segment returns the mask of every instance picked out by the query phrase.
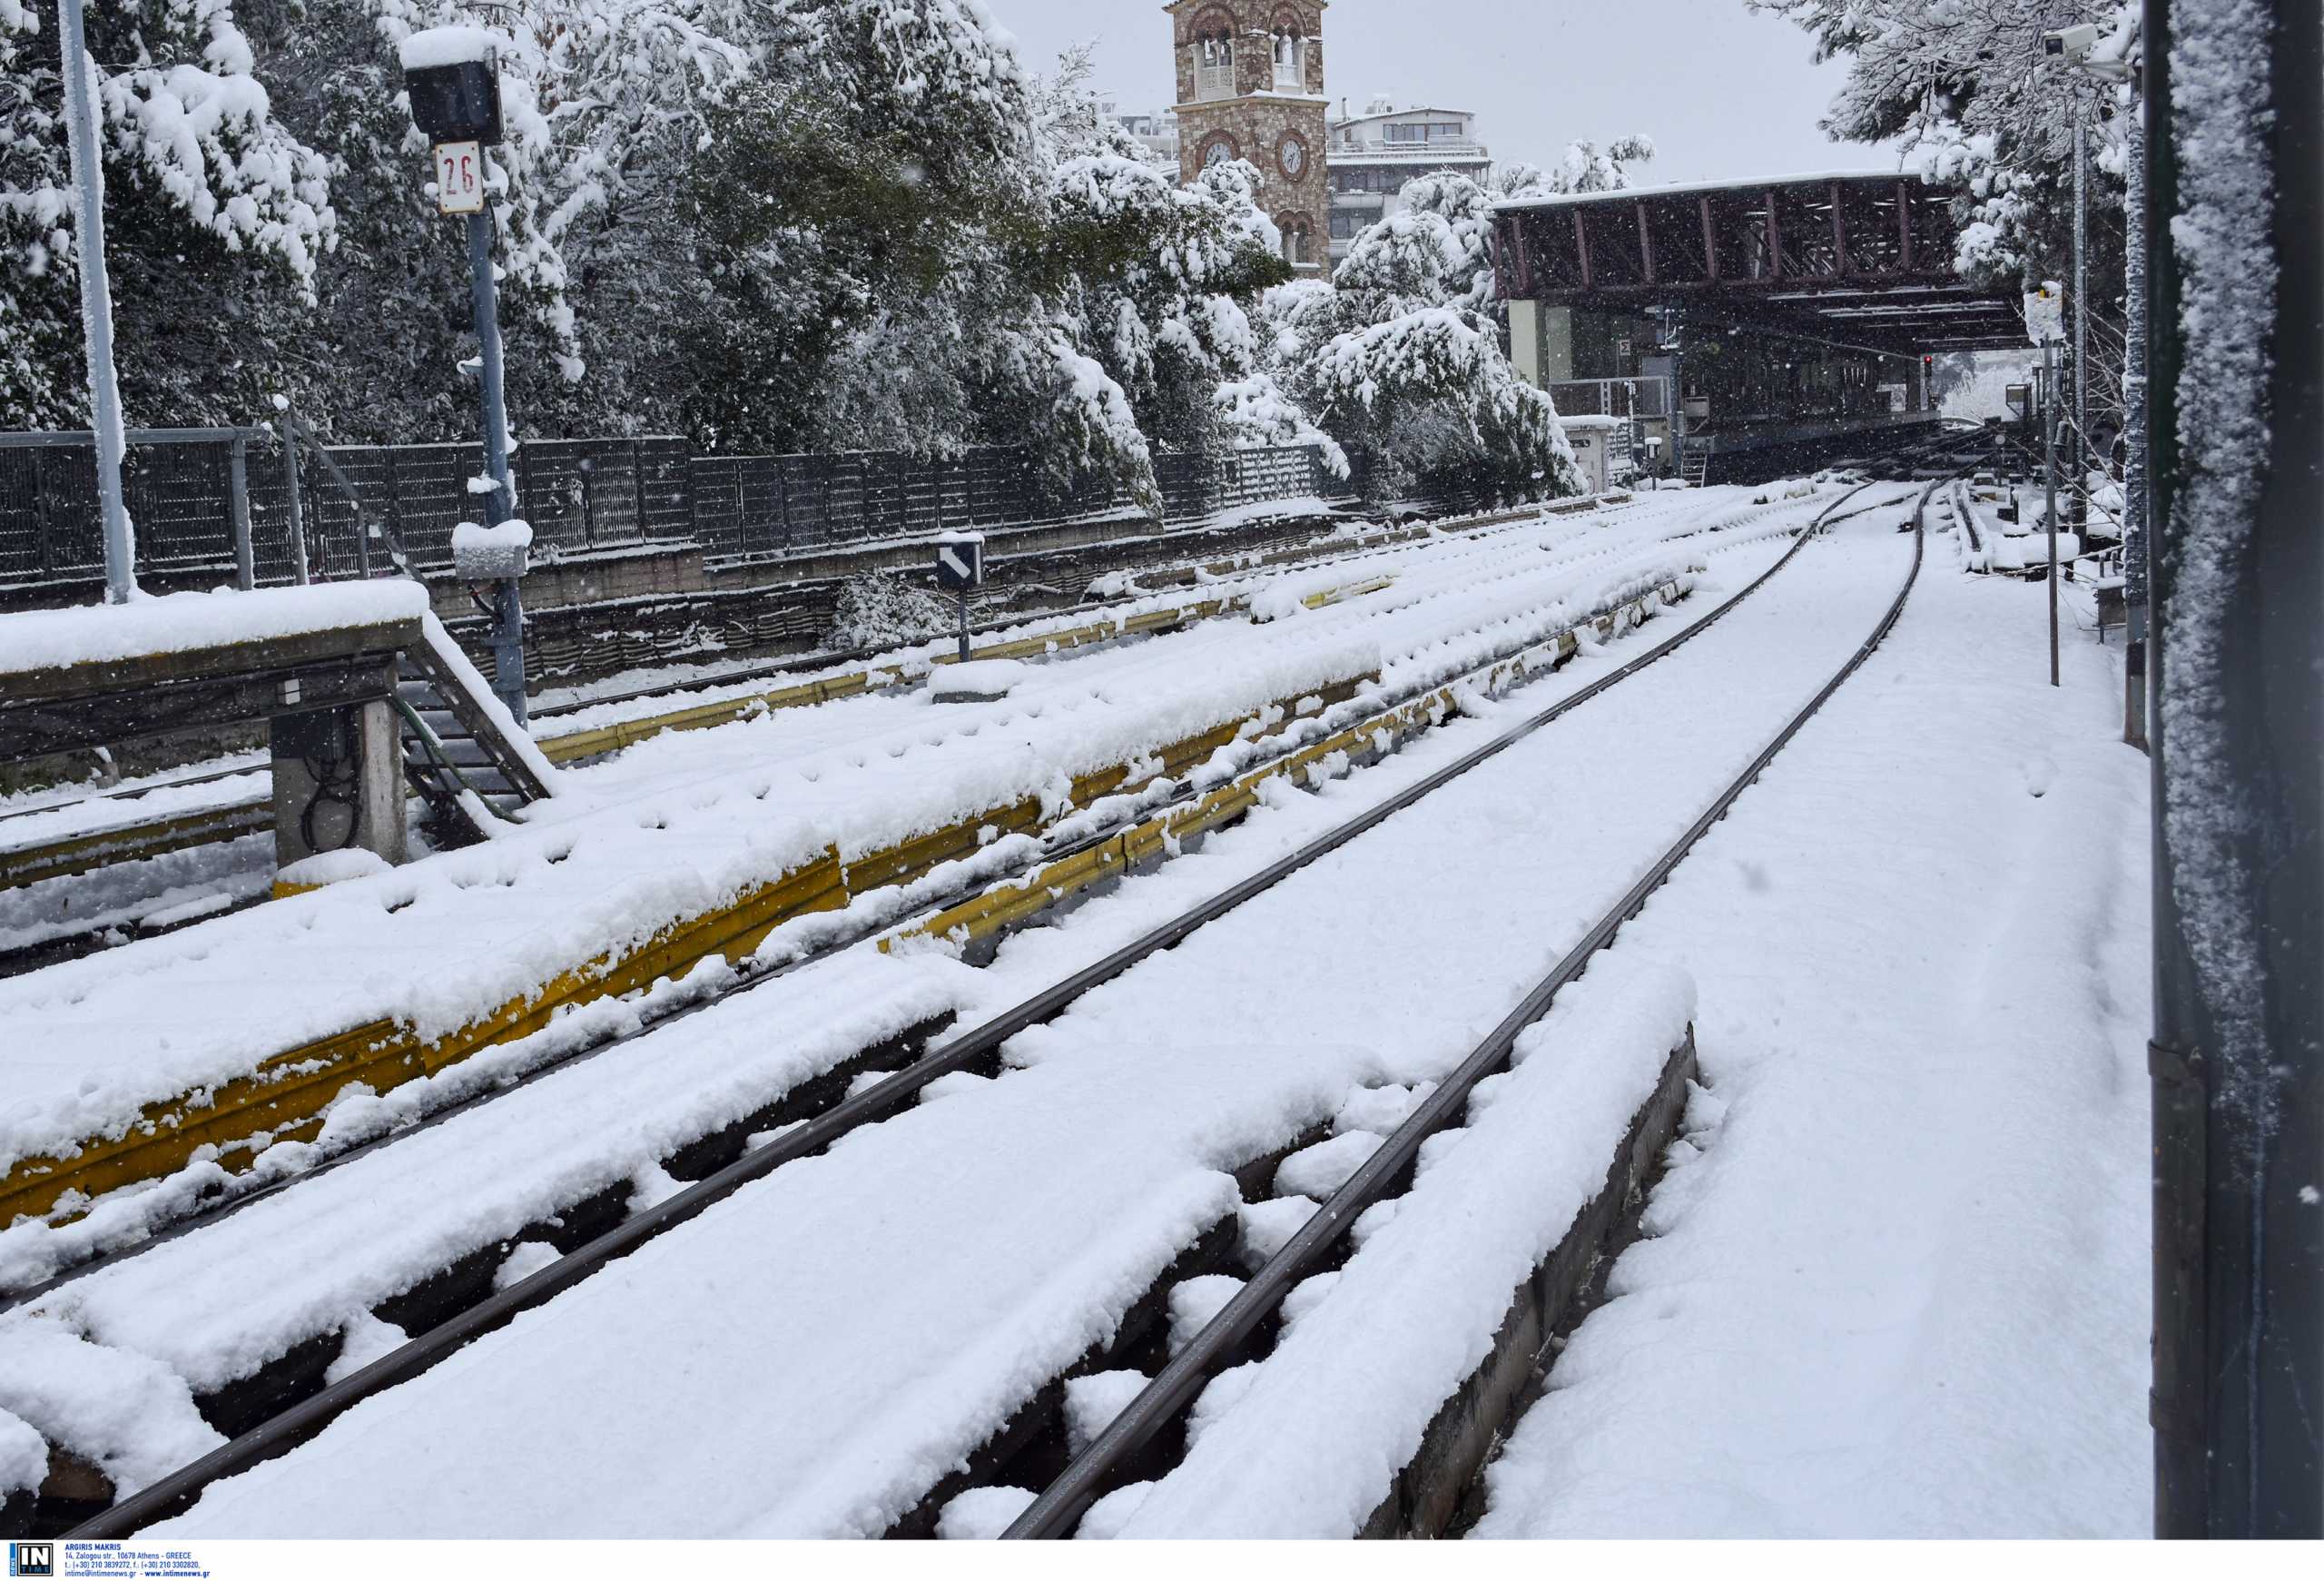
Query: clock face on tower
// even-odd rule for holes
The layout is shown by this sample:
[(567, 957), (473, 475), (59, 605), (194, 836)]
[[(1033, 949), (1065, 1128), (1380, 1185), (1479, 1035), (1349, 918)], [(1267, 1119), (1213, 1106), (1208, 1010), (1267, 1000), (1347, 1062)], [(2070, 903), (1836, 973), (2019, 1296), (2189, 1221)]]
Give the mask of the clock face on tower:
[(1215, 138), (1205, 146), (1201, 158), (1202, 166), (1206, 169), (1220, 166), (1237, 156), (1231, 139), (1223, 134)]
[(1304, 175), (1308, 157), (1307, 146), (1304, 139), (1295, 132), (1286, 132), (1279, 143), (1276, 151), (1278, 164), (1284, 175), (1295, 183)]

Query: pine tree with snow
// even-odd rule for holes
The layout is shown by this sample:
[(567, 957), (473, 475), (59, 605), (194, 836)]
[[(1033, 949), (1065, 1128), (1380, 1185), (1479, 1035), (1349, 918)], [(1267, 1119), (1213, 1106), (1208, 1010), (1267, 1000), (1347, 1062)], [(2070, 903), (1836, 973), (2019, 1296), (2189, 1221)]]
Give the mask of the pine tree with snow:
[[(189, 423), (220, 417), (252, 393), (248, 374), (274, 351), (258, 327), (261, 302), (277, 291), (311, 302), (318, 260), (331, 243), (335, 226), (325, 160), (282, 128), (254, 70), (253, 49), (229, 0), (148, 0), (94, 5), (85, 15), (86, 41), (96, 69), (108, 240), (124, 405), (133, 422)], [(0, 0), (0, 427), (87, 426), (78, 284), (56, 23), (21, 0)]]

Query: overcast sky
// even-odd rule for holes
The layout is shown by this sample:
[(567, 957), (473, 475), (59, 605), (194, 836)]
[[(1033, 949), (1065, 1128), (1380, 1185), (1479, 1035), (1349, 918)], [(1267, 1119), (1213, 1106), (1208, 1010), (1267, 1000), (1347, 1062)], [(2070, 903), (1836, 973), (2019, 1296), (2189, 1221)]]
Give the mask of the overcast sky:
[[(1358, 109), (1377, 94), (1402, 106), (1428, 104), (1476, 111), (1481, 136), (1497, 158), (1551, 164), (1571, 140), (1642, 133), (1655, 139), (1659, 154), (1643, 179), (1659, 183), (1836, 170), (1895, 169), (1895, 157), (1874, 146), (1829, 143), (1817, 124), (1839, 81), (1840, 66), (1814, 64), (1809, 37), (1788, 22), (1748, 11), (1742, 0), (1333, 0), (1324, 22), (1328, 94)], [(1117, 94), (1124, 111), (1166, 107), (1174, 97), (1169, 23), (1157, 0), (987, 0), (1000, 21), (1017, 35), (1028, 66), (1046, 72), (1067, 44), (1095, 40), (1098, 91)]]

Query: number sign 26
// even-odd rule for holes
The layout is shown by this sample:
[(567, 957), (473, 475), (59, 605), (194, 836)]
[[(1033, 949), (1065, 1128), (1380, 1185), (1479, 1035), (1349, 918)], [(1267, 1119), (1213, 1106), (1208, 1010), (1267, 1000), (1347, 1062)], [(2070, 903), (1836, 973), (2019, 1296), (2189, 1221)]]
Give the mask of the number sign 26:
[(484, 209), (484, 173), (481, 145), (477, 140), (436, 143), (434, 150), (439, 212), (449, 214), (479, 214)]

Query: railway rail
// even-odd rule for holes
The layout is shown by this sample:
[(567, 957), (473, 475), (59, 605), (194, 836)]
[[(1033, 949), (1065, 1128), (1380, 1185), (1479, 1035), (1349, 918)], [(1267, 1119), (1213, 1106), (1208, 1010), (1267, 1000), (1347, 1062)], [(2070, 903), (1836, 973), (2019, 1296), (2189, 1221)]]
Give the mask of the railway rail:
[[(158, 859), (264, 832), (272, 820), (262, 791), (188, 807), (185, 792), (263, 770), (263, 758), (244, 758), (216, 767), (172, 774), (129, 786), (0, 808), (0, 891), (46, 884), (115, 865)], [(810, 707), (904, 683), (910, 673), (899, 665), (871, 668), (877, 652), (861, 649), (800, 656), (657, 686), (543, 706), (535, 714), (545, 722), (666, 697), (680, 706), (542, 736), (543, 752), (560, 765), (588, 762), (665, 733), (714, 727), (776, 709)], [(178, 890), (136, 897), (78, 925), (34, 927), (28, 942), (0, 951), (0, 977), (15, 975), (261, 904), (269, 896), (263, 886), (212, 879), (208, 885), (220, 902), (188, 911)], [(1106, 612), (1155, 598), (1151, 590), (1088, 601), (1058, 615), (1072, 624), (984, 643), (972, 656), (980, 659), (1030, 657), (1171, 632), (1250, 608), (1250, 594), (1221, 593), (1110, 617)], [(1630, 497), (1617, 495), (1369, 532), (1353, 541), (1330, 539), (1183, 568), (1191, 585), (1211, 578), (1344, 563), (1351, 567), (1449, 526), (1470, 531), (1551, 514), (1627, 505)], [(70, 806), (115, 806), (122, 811), (112, 822), (49, 840), (8, 845), (9, 824)], [(1308, 608), (1321, 608), (1377, 590), (1386, 582), (1360, 578), (1307, 597)], [(155, 793), (171, 793), (178, 806), (158, 817), (137, 818), (137, 805)], [(1021, 617), (975, 627), (987, 637), (1024, 626)], [(767, 690), (756, 684), (805, 674), (807, 678)], [(705, 689), (728, 694), (702, 700)], [(953, 662), (948, 652), (931, 662)]]
[[(1345, 1239), (1363, 1213), (1409, 1191), (1423, 1142), (1458, 1122), (1479, 1082), (1507, 1069), (1520, 1034), (1548, 1013), (1560, 993), (1578, 979), (1791, 741), (1877, 649), (1899, 619), (1925, 560), (1925, 505), (1939, 483), (1932, 481), (1915, 507), (1914, 555), (1903, 584), (1866, 639), (1684, 832), (1383, 1143), (1004, 1532), (1011, 1538), (1066, 1537), (1100, 1494), (1122, 1483), (1122, 1471), (1167, 1430), (1179, 1430), (1201, 1390), (1281, 1309), (1285, 1299)], [(1554, 1275), (1551, 1289), (1524, 1291), (1502, 1335), (1544, 1339), (1582, 1291), (1600, 1245), (1616, 1233), (1606, 1209), (1639, 1191), (1636, 1162), (1659, 1155), (1671, 1136), (1695, 1056), (1690, 1037), (1676, 1050), (1615, 1152), (1615, 1171), (1593, 1213), (1585, 1213), (1543, 1267)], [(1440, 1536), (1458, 1504), (1457, 1492), (1480, 1468), (1492, 1434), (1431, 1434), (1447, 1463), (1423, 1468), (1428, 1486), (1417, 1489), (1400, 1476), (1366, 1529), (1367, 1535)], [(1489, 1356), (1475, 1376), (1491, 1389), (1491, 1398), (1460, 1400), (1464, 1415), (1497, 1425), (1515, 1404), (1534, 1358), (1529, 1354), (1515, 1367), (1506, 1355)]]
[[(950, 934), (987, 950), (1000, 934), (1162, 858), (1170, 842), (1191, 839), (1236, 818), (1256, 802), (1258, 786), (1277, 775), (1297, 777), (1335, 752), (1384, 749), (1453, 708), (1455, 691), (1465, 683), (1497, 687), (1541, 665), (1557, 663), (1575, 651), (1576, 637), (1568, 630), (1501, 656), (1460, 678), (1430, 687), (1309, 739), (1290, 733), (1223, 784), (1208, 788), (1177, 781), (1115, 822), (1052, 838), (1032, 855), (991, 867), (895, 917), (879, 913), (852, 926), (824, 932), (810, 948), (762, 951), (710, 991), (648, 995), (635, 1031), (596, 1040), (568, 1040), (565, 1052), (530, 1065), (522, 1075), (434, 1112), (424, 1123), (433, 1125), (624, 1042), (847, 946), (889, 932), (882, 947), (912, 934)], [(231, 1214), (386, 1145), (403, 1131), (394, 1131), (321, 1161), (302, 1172), (265, 1184), (245, 1175), (214, 1186), (202, 1210), (155, 1227), (157, 1232), (81, 1262), (59, 1277), (0, 1295), (0, 1311), (32, 1301), (71, 1280)], [(1595, 613), (1589, 621), (1603, 637), (1646, 617), (1677, 590), (1668, 587)]]
[[(606, 1230), (539, 1271), (455, 1312), (394, 1351), (263, 1419), (213, 1453), (93, 1517), (72, 1535), (90, 1537), (125, 1535), (186, 1507), (211, 1483), (292, 1448), (353, 1405), (409, 1380), (522, 1311), (550, 1299), (788, 1162), (815, 1155), (854, 1130), (897, 1114), (931, 1083), (955, 1072), (997, 1072), (1002, 1043), (1024, 1030), (1055, 1018), (1096, 987), (1173, 945), (1617, 684), (1666, 657), (1718, 621), (1797, 555), (1809, 536), (1804, 533), (1775, 567), (1691, 626), (1386, 800), (1133, 942), (917, 1058), (911, 1057), (930, 1029), (883, 1052), (888, 1060), (911, 1062), (861, 1091), (847, 1092), (848, 1079), (864, 1073), (861, 1065), (843, 1068), (839, 1083), (822, 1082), (821, 1109), (779, 1136), (750, 1146), (750, 1136), (783, 1121), (771, 1112), (728, 1129), (695, 1162), (709, 1171), (665, 1201)], [(1818, 523), (1834, 519), (1853, 493), (1819, 512)]]
[[(67, 1184), (94, 1201), (134, 1182), (157, 1180), (182, 1167), (205, 1142), (229, 1149), (256, 1132), (304, 1142), (321, 1121), (321, 1107), (350, 1080), (395, 1086), (420, 1069), (434, 1071), (533, 1031), (566, 1005), (605, 999), (685, 972), (712, 951), (734, 957), (751, 954), (769, 930), (825, 909), (926, 879), (941, 884), (946, 865), (966, 857), (990, 867), (1017, 846), (984, 852), (990, 829), (1030, 833), (1035, 815), (1030, 802), (931, 835), (891, 852), (865, 853), (832, 873), (832, 858), (747, 890), (731, 907), (678, 920), (629, 953), (566, 974), (422, 1047), (409, 1030), (384, 1020), (285, 1051), (262, 1062), (255, 1079), (236, 1079), (194, 1107), (158, 1100), (148, 1108), (151, 1123), (117, 1141), (100, 1138), (58, 1161), (31, 1161), (6, 1184), (21, 1210), (41, 1210)], [(1311, 715), (1289, 708), (1259, 731), (1257, 750), (1292, 752), (1327, 723), (1359, 719), (1374, 698)], [(1152, 780), (1153, 796), (1185, 801), (1195, 793), (1176, 780), (1218, 746), (1249, 732), (1233, 722), (1162, 753), (1164, 771)], [(1076, 781), (1075, 805), (1105, 802), (1110, 817), (1147, 807), (1123, 797), (1119, 769)], [(1404, 703), (1395, 728), (1407, 728), (1414, 716), (1454, 709), (1458, 679), (1449, 678)], [(1553, 661), (1571, 650), (1576, 639), (1568, 633), (1555, 653), (1542, 641), (1504, 656), (1508, 668)], [(1238, 811), (1249, 786), (1206, 799), (1196, 822), (1204, 825)], [(1138, 847), (1133, 839), (1109, 856), (1098, 852), (1070, 887), (1105, 877), (1108, 865)], [(1139, 836), (1148, 844), (1164, 844), (1187, 831), (1185, 824)], [(1075, 836), (1054, 830), (1044, 862)], [(1761, 513), (1802, 509), (1802, 501), (1770, 502)], [(1610, 608), (1600, 618), (1608, 631), (1625, 616)], [(1466, 678), (1498, 684), (1491, 665)], [(1108, 836), (1092, 832), (1084, 849), (1102, 846)], [(1334, 706), (1341, 694), (1326, 687), (1323, 700)], [(829, 918), (813, 924), (828, 938)]]

